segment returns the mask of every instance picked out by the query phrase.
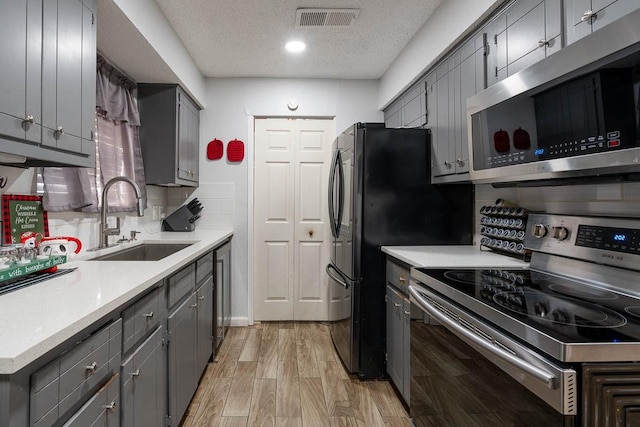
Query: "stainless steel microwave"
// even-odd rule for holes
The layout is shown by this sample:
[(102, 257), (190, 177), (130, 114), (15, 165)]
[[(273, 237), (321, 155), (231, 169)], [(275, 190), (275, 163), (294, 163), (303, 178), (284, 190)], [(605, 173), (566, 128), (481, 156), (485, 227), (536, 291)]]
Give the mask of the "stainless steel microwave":
[(640, 176), (640, 9), (574, 43), (534, 65), (515, 74), (468, 99), (467, 104), (467, 124), (469, 128), (470, 176), (474, 183), (511, 183), (537, 181), (543, 184), (567, 178)]

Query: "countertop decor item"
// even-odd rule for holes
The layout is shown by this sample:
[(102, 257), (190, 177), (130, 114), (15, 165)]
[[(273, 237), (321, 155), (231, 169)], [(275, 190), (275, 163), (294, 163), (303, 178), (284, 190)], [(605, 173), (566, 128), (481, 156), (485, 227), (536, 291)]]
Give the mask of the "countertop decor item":
[(23, 233), (28, 232), (38, 233), (44, 236), (49, 236), (48, 219), (47, 212), (43, 209), (41, 196), (29, 195), (2, 194), (2, 203), (3, 239), (5, 244), (12, 244), (19, 243)]

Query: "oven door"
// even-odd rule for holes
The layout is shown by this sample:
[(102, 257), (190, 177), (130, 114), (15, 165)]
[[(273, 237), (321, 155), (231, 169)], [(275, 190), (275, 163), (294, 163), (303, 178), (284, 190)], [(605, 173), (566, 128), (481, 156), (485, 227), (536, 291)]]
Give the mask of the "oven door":
[(507, 425), (530, 426), (571, 426), (575, 424), (578, 401), (576, 371), (556, 366), (495, 329), (485, 324), (416, 282), (411, 281), (409, 289), (412, 314), (417, 312), (420, 316), (413, 316), (410, 325), (410, 415), (416, 427), (437, 425), (446, 426), (488, 426)]

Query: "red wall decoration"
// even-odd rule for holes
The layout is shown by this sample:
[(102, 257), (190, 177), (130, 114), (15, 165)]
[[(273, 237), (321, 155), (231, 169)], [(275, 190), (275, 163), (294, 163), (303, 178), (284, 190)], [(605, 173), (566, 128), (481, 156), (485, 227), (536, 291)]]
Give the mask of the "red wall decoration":
[(210, 160), (217, 160), (222, 158), (223, 154), (223, 142), (218, 139), (214, 139), (208, 143), (207, 148), (207, 158)]
[(227, 157), (228, 161), (233, 162), (241, 162), (244, 158), (244, 143), (238, 139), (234, 139), (227, 144)]

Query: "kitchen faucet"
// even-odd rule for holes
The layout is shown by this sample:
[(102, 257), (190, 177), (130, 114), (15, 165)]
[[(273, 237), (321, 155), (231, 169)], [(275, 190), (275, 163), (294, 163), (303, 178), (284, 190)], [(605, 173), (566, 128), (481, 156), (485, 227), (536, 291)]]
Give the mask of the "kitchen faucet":
[(107, 197), (107, 193), (111, 186), (117, 182), (126, 182), (132, 186), (135, 192), (137, 200), (137, 214), (140, 218), (144, 215), (144, 211), (142, 203), (142, 195), (139, 186), (134, 181), (127, 177), (122, 176), (118, 176), (109, 180), (105, 185), (102, 194), (101, 216), (99, 242), (98, 248), (103, 248), (108, 247), (108, 235), (119, 235), (120, 231), (120, 218), (116, 217), (116, 228), (108, 228), (107, 217), (108, 206)]

